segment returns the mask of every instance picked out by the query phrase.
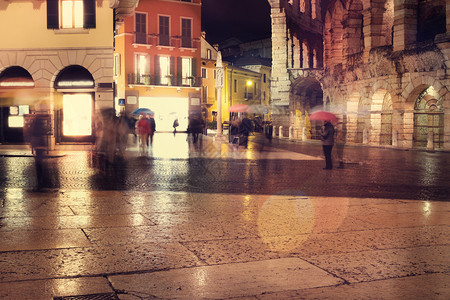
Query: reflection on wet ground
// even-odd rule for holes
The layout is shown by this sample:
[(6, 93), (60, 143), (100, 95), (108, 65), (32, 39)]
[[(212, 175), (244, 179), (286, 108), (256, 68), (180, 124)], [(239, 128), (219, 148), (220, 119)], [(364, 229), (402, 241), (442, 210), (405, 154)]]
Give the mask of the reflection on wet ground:
[[(123, 159), (119, 160), (104, 172), (92, 168), (90, 151), (72, 151), (46, 160), (46, 171), (49, 178), (46, 188), (110, 190), (136, 190), (147, 191), (160, 190), (223, 193), (278, 194), (300, 189), (307, 195), (321, 196), (379, 197), (430, 200), (448, 200), (450, 192), (450, 154), (350, 146), (345, 149), (345, 168), (328, 171), (323, 170), (320, 145), (312, 143), (293, 143), (275, 140), (270, 144), (250, 143), (250, 149), (243, 149), (206, 136), (201, 147), (188, 141), (186, 134), (159, 133), (155, 135), (154, 144), (146, 154), (139, 153), (137, 145), (131, 144)], [(0, 187), (10, 187), (33, 188), (36, 181), (33, 162), (31, 157), (0, 157)]]
[(264, 145), (251, 142), (248, 150), (207, 138), (199, 146), (188, 142), (185, 134), (157, 134), (152, 149), (143, 156), (133, 144), (123, 159), (104, 170), (93, 168), (90, 151), (65, 151), (46, 159), (47, 187), (38, 191), (34, 190), (36, 179), (33, 157), (25, 155), (0, 157), (0, 299), (49, 299), (73, 296), (83, 299), (102, 293), (128, 299), (366, 299), (376, 297), (382, 299), (446, 299), (450, 298), (449, 279), (450, 247), (449, 154), (347, 146), (344, 169), (324, 170), (320, 144), (296, 143), (275, 140)]

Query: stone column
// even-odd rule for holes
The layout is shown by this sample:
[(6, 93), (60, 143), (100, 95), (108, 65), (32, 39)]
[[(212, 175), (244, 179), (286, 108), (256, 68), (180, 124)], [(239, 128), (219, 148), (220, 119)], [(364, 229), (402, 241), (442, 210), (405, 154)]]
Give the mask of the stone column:
[(286, 13), (280, 6), (279, 1), (269, 1), (271, 5), (272, 33), (272, 71), (271, 86), (272, 104), (273, 108), (272, 115), (273, 122), (275, 126), (289, 126), (289, 116), (285, 116), (281, 113), (289, 107), (289, 92), (291, 83), (289, 79), (289, 75), (287, 70), (288, 64), (288, 57), (289, 51), (288, 47), (289, 43), (289, 38), (286, 21)]
[(409, 45), (415, 43), (417, 34), (417, 18), (418, 0), (394, 0), (394, 32), (393, 51), (399, 51), (403, 50)]

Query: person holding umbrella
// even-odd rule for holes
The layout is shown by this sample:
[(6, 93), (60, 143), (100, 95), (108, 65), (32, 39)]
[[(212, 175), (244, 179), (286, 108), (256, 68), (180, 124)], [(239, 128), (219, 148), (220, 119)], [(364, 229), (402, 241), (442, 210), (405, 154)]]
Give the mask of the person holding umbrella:
[(149, 145), (148, 144), (149, 136), (151, 133), (151, 125), (148, 119), (144, 114), (139, 115), (139, 119), (136, 123), (136, 132), (139, 136), (140, 142), (141, 151), (144, 152), (146, 151)]
[(321, 137), (323, 149), (324, 157), (325, 155), (326, 166), (323, 170), (331, 170), (332, 168), (332, 150), (334, 143), (334, 139), (335, 131), (334, 127), (330, 121), (326, 120), (325, 120), (322, 128), (320, 134), (321, 132)]
[(325, 158), (326, 163), (325, 170), (332, 170), (332, 157), (331, 155), (334, 142), (335, 129), (331, 122), (337, 123), (338, 119), (333, 113), (326, 111), (320, 110), (315, 112), (311, 113), (310, 120), (318, 120), (325, 121), (320, 133), (322, 142), (323, 151)]

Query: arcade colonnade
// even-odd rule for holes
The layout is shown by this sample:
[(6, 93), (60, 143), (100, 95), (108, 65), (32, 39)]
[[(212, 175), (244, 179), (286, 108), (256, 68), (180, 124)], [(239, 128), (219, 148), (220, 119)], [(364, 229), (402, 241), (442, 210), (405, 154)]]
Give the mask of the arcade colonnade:
[(407, 148), (420, 148), (450, 150), (450, 3), (444, 0), (426, 1), (383, 0), (375, 1), (348, 0), (344, 1), (314, 0), (269, 0), (271, 7), (272, 29), (272, 81), (271, 88), (274, 125), (278, 128), (282, 126), (281, 134), (296, 139), (315, 139), (321, 124), (309, 120), (310, 112), (316, 109), (325, 109), (335, 112), (339, 117), (341, 130), (346, 131), (346, 142)]

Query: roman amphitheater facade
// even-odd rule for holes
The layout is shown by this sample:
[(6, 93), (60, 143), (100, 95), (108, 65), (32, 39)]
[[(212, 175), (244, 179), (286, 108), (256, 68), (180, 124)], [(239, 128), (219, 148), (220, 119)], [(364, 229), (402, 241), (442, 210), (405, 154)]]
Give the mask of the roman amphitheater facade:
[(346, 142), (388, 147), (450, 150), (450, 2), (444, 0), (426, 1), (385, 0), (371, 1), (269, 0), (271, 7), (272, 29), (272, 79), (271, 88), (273, 112), (272, 118), (278, 134), (294, 139), (318, 139), (319, 122), (310, 120), (309, 116), (314, 110), (321, 109), (332, 111), (339, 117), (339, 129), (346, 132)]

